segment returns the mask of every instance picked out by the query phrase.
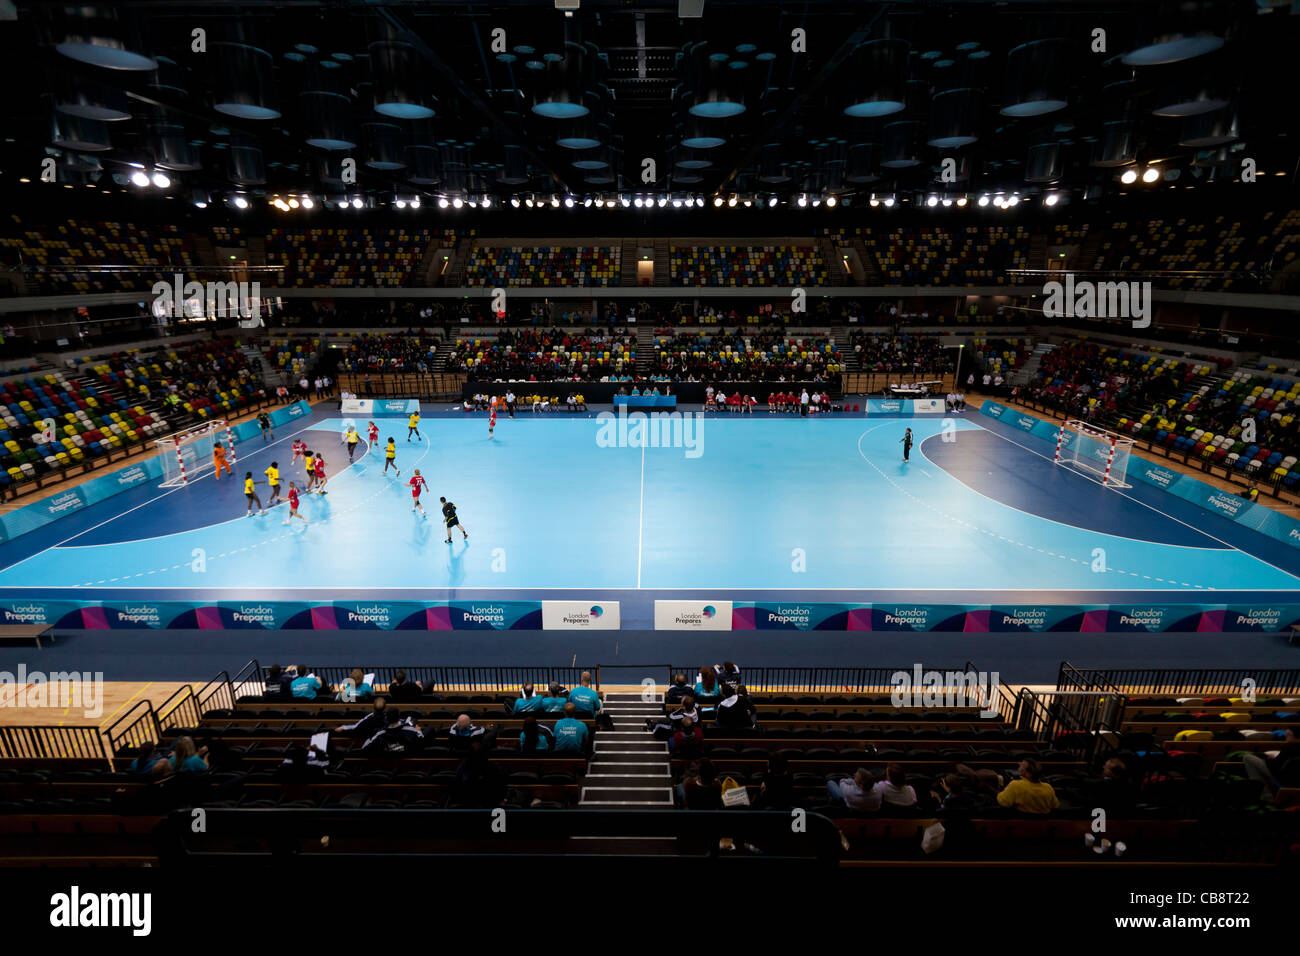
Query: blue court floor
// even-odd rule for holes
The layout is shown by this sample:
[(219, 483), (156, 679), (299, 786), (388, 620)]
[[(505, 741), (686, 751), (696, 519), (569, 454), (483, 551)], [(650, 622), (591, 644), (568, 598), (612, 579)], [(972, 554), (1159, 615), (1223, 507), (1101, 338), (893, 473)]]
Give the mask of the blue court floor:
[[(425, 418), (419, 440), (406, 441), (405, 419), (383, 419), (381, 438), (396, 438), (401, 479), (383, 473), (383, 452), (360, 445), (356, 462), (348, 465), (338, 413), (317, 411), (309, 422), (295, 421), (266, 446), (256, 439), (237, 447), (236, 480), (204, 477), (181, 489), (139, 488), (0, 547), (0, 591), (91, 596), (107, 591), (185, 599), (178, 591), (260, 593), (268, 599), (287, 591), (382, 591), (493, 592), (710, 589), (715, 592), (1051, 592), (1076, 595), (1254, 593), (1292, 590), (1300, 583), (1295, 551), (1148, 487), (1114, 492), (1052, 463), (998, 424), (959, 419), (945, 441), (941, 419), (791, 418), (766, 415), (709, 417), (698, 424), (697, 447), (604, 447), (613, 429), (594, 416), (503, 416), (490, 439), (485, 415)], [(311, 523), (286, 525), (287, 505), (245, 518), (244, 471), (257, 477), (275, 459), (285, 481), (305, 479), (289, 443), (304, 437), (327, 461), (328, 496), (304, 495), (303, 513)], [(453, 500), (471, 537), (446, 545), (437, 498)], [(407, 480), (418, 467), (428, 482), (427, 517), (413, 512)], [(904, 464), (900, 437), (910, 425), (918, 441)]]

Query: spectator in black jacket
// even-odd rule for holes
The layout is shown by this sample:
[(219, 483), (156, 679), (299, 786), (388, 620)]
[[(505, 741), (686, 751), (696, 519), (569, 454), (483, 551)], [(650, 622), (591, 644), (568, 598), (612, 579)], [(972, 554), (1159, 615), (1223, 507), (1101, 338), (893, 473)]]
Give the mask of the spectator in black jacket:
[(743, 685), (723, 684), (723, 698), (718, 705), (715, 719), (719, 727), (734, 731), (751, 730), (755, 724), (755, 709)]
[(335, 729), (335, 733), (367, 739), (386, 727), (388, 723), (386, 698), (381, 696), (374, 699), (371, 711), (354, 723), (339, 726)]
[(647, 718), (646, 725), (648, 730), (654, 734), (656, 739), (665, 740), (671, 739), (679, 728), (683, 719), (688, 717), (697, 724), (701, 721), (701, 710), (695, 705), (693, 696), (689, 693), (682, 698), (681, 705), (669, 715), (666, 721), (661, 718)]
[(790, 773), (788, 759), (783, 755), (774, 754), (769, 756), (767, 769), (764, 775), (756, 803), (757, 807), (764, 809), (786, 810), (794, 806), (793, 775)]
[(409, 702), (419, 700), (424, 690), (418, 682), (408, 681), (405, 670), (398, 670), (388, 687), (387, 697), (394, 702)]
[(267, 674), (263, 694), (266, 698), (286, 699), (290, 696), (289, 685), (292, 679), (290, 675), (284, 673), (279, 664), (271, 666)]
[(1295, 728), (1289, 726), (1285, 731), (1283, 744), (1274, 757), (1267, 757), (1256, 754), (1244, 754), (1243, 765), (1248, 777), (1261, 783), (1261, 795), (1266, 795), (1271, 799), (1282, 787), (1300, 787), (1300, 743)]
[(674, 676), (672, 685), (667, 689), (664, 700), (666, 704), (680, 704), (684, 697), (692, 693), (692, 688), (687, 683), (686, 675), (679, 673)]

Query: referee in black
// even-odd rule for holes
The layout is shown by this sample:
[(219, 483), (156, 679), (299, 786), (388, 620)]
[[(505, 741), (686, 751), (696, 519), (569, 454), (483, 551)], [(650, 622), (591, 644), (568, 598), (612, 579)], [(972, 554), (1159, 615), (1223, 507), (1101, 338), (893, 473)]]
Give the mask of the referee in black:
[(913, 440), (912, 431), (910, 427), (906, 429), (904, 437), (900, 440), (903, 445), (903, 461), (908, 463)]

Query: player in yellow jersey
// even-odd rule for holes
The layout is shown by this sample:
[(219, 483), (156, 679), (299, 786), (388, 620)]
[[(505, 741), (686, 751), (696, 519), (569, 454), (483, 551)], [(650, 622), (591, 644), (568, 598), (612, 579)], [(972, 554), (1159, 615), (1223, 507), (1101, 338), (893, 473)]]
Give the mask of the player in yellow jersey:
[(265, 471), (271, 492), (267, 505), (268, 509), (273, 506), (280, 500), (280, 477), (278, 469), (278, 462), (273, 461), (270, 466)]
[(408, 425), (408, 434), (407, 441), (410, 442), (412, 433), (418, 439), (422, 438), (418, 430), (418, 426), (420, 421), (420, 416), (418, 410), (409, 416)]
[(385, 463), (384, 474), (386, 474), (390, 466), (393, 468), (400, 479), (400, 471), (397, 467), (395, 461), (396, 452), (394, 439), (389, 436), (385, 450)]
[(251, 516), (253, 503), (257, 504), (259, 515), (263, 513), (263, 507), (258, 496), (255, 491), (255, 484), (258, 483), (253, 480), (251, 471), (246, 472), (244, 485), (247, 502), (246, 516)]
[(307, 476), (307, 480), (304, 491), (310, 492), (312, 488), (314, 480), (314, 463), (315, 455), (309, 448), (304, 455), (304, 460)]

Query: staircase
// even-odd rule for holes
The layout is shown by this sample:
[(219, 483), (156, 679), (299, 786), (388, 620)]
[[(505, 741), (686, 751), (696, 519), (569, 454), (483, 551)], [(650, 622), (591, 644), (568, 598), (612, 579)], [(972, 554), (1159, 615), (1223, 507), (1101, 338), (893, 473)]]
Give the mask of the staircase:
[(831, 338), (839, 353), (842, 372), (856, 372), (861, 371), (860, 362), (849, 341), (850, 328), (842, 325), (832, 326), (831, 333)]
[(656, 693), (650, 700), (637, 693), (610, 693), (604, 700), (601, 711), (612, 718), (616, 729), (598, 731), (595, 736), (594, 752), (584, 779), (579, 806), (591, 807), (664, 809), (673, 807), (673, 781), (667, 743), (653, 738), (645, 728), (646, 718), (663, 716), (663, 696)]
[(638, 283), (637, 256), (638, 243), (636, 239), (624, 238), (621, 243), (621, 269), (619, 283), (620, 287), (636, 287)]
[(863, 269), (863, 276), (860, 285), (871, 286), (878, 286), (884, 284), (881, 274), (876, 264), (874, 257), (870, 255), (866, 245), (861, 238), (854, 238), (852, 242), (853, 247), (857, 253)]
[(1017, 386), (1022, 386), (1027, 384), (1032, 380), (1044, 357), (1056, 347), (1054, 343), (1040, 342), (1036, 346), (1032, 354), (1026, 359), (1025, 363), (1013, 372), (1010, 378), (1010, 384)]
[(443, 276), (443, 285), (447, 287), (459, 287), (464, 285), (467, 268), (474, 242), (472, 238), (462, 238), (458, 242), (447, 268)]
[(198, 265), (202, 267), (209, 272), (216, 269), (220, 266), (212, 242), (206, 234), (190, 234), (189, 238), (197, 258)]
[(844, 264), (835, 242), (828, 237), (822, 236), (816, 240), (818, 248), (826, 268), (829, 285), (833, 287), (841, 287), (849, 284), (848, 276), (844, 268)]
[(652, 322), (644, 325), (638, 324), (636, 332), (637, 337), (636, 352), (636, 373), (638, 377), (649, 376), (651, 364), (656, 354), (655, 347), (655, 339)]
[(437, 253), (439, 246), (439, 240), (431, 238), (427, 243), (419, 265), (411, 272), (409, 285), (419, 287), (431, 287), (437, 284)]
[(653, 286), (658, 287), (667, 287), (671, 284), (670, 277), (670, 244), (667, 238), (656, 238), (654, 242), (654, 275)]
[(265, 357), (257, 346), (253, 344), (242, 344), (239, 349), (247, 358), (251, 368), (257, 368), (260, 362), (261, 376), (261, 382), (272, 392), (281, 384), (276, 370), (271, 368)]
[(1048, 243), (1046, 235), (1040, 232), (1031, 234), (1029, 252), (1026, 268), (1033, 270), (1047, 270), (1047, 262)]
[(1095, 270), (1097, 266), (1097, 259), (1101, 252), (1104, 234), (1100, 229), (1085, 236), (1081, 247), (1077, 262), (1072, 265), (1071, 271), (1084, 272)]

